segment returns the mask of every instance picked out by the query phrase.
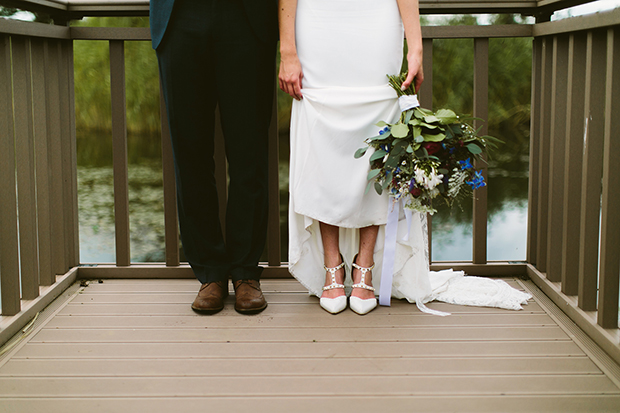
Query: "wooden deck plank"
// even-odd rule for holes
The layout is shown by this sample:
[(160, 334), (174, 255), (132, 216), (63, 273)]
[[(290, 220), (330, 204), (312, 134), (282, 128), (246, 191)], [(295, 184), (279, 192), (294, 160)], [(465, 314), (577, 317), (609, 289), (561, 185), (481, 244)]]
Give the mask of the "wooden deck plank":
[[(202, 316), (192, 315), (183, 316), (141, 315), (109, 316), (68, 315), (54, 317), (46, 326), (46, 328), (168, 328), (226, 328), (235, 329), (240, 328), (220, 323), (213, 322), (211, 317), (206, 318)], [(399, 327), (404, 328), (447, 328), (451, 325), (437, 325), (417, 323), (418, 318), (411, 316), (403, 315), (401, 316), (387, 316), (364, 323), (363, 321), (347, 323), (346, 327), (333, 323), (329, 325), (315, 323), (311, 325), (281, 323), (280, 327), (268, 326), (256, 328), (351, 328), (357, 327), (362, 328), (374, 327), (387, 328)], [(545, 325), (514, 326), (510, 328), (537, 328), (560, 329), (555, 325)], [(463, 328), (470, 328), (470, 326), (455, 323), (452, 327)], [(495, 328), (495, 326), (481, 324), (479, 328)], [(243, 326), (243, 328), (255, 328), (248, 326)], [(330, 320), (327, 316), (324, 320)]]
[(453, 411), (474, 413), (495, 412), (515, 413), (578, 412), (617, 413), (620, 405), (620, 396), (612, 395), (583, 395), (499, 396), (420, 396), (361, 397), (281, 397), (273, 398), (251, 397), (227, 397), (171, 398), (157, 397), (133, 399), (116, 397), (112, 398), (17, 398), (3, 399), (0, 411), (15, 413), (30, 413), (34, 411), (44, 411), (48, 413), (65, 413), (73, 411), (86, 411), (90, 413), (131, 411), (135, 412), (146, 411), (153, 413), (208, 411), (222, 412), (227, 411), (277, 412), (314, 413), (318, 411), (331, 411), (365, 413), (408, 411), (417, 411), (438, 412)]
[(14, 357), (21, 358), (56, 358), (60, 359), (81, 357), (94, 358), (129, 358), (133, 359), (167, 357), (182, 358), (252, 358), (260, 357), (283, 358), (367, 357), (371, 359), (377, 357), (397, 358), (404, 357), (487, 357), (491, 356), (522, 357), (540, 356), (557, 357), (584, 356), (584, 352), (572, 341), (504, 341), (500, 342), (468, 341), (447, 342), (435, 341), (433, 342), (369, 342), (354, 346), (350, 343), (317, 342), (307, 343), (288, 342), (284, 343), (65, 343), (30, 343), (19, 351)]
[[(189, 308), (197, 287), (196, 280), (108, 280), (90, 283), (75, 299), (33, 333), (3, 365), (0, 360), (0, 412), (133, 411), (234, 411), (251, 410), (257, 412), (337, 410), (347, 412), (415, 410), (479, 412), (620, 411), (620, 388), (583, 348), (543, 307), (533, 300), (521, 311), (459, 306), (430, 302), (429, 307), (454, 313), (449, 317), (437, 317), (422, 313), (415, 306), (398, 300), (363, 317), (349, 311), (333, 316), (320, 309), (317, 298), (308, 296), (296, 280), (265, 280), (262, 285), (270, 304), (266, 311), (256, 316), (242, 316), (233, 310), (234, 297), (229, 297), (225, 310), (213, 316), (199, 316)], [(512, 285), (524, 288), (516, 279), (507, 279)]]
[(557, 394), (609, 394), (620, 395), (620, 390), (605, 376), (582, 375), (562, 376), (502, 376), (498, 375), (482, 376), (360, 376), (352, 380), (345, 376), (332, 375), (314, 378), (303, 376), (263, 377), (258, 380), (254, 377), (151, 377), (147, 378), (133, 377), (102, 377), (58, 378), (52, 377), (0, 378), (0, 397), (30, 396), (51, 397), (60, 394), (70, 397), (90, 396), (99, 397), (152, 397), (157, 396), (162, 397), (235, 396), (239, 397), (256, 396), (266, 397), (297, 396), (316, 396), (333, 394), (369, 396), (382, 395), (404, 396), (409, 395), (439, 395), (443, 394), (468, 395), (510, 394), (514, 395)]
[[(201, 283), (193, 279), (105, 279), (100, 282), (93, 280), (89, 281), (89, 291), (108, 291), (112, 292), (135, 291), (153, 292), (160, 291), (184, 291), (197, 293)], [(264, 292), (300, 292), (307, 293), (306, 288), (294, 279), (265, 279), (261, 280), (261, 287)], [(506, 282), (514, 288), (523, 290), (520, 284), (513, 278), (497, 278)], [(229, 291), (233, 291), (232, 284), (229, 282)]]
[[(500, 327), (515, 326), (556, 326), (555, 322), (546, 314), (529, 314), (512, 312), (501, 314), (454, 314), (448, 317), (439, 317), (421, 313), (413, 307), (411, 312), (398, 311), (393, 308), (381, 308), (374, 310), (372, 316), (361, 317), (351, 311), (347, 311), (335, 316), (313, 306), (304, 311), (293, 312), (292, 308), (300, 307), (281, 305), (277, 306), (273, 305), (267, 308), (262, 314), (254, 316), (241, 316), (232, 309), (226, 309), (214, 316), (201, 317), (204, 327), (240, 327), (255, 328), (278, 327), (310, 327), (397, 326), (496, 326)], [(68, 316), (83, 315), (81, 316), (101, 314), (108, 316), (143, 315), (150, 313), (146, 310), (147, 305), (132, 305), (120, 306), (91, 304), (82, 306), (66, 306), (60, 313)], [(168, 305), (159, 305), (160, 310), (152, 310), (151, 315), (164, 315)], [(195, 314), (185, 305), (181, 314), (189, 316)], [(283, 313), (282, 309), (290, 312)]]
[(11, 359), (0, 371), (0, 377), (34, 377), (38, 376), (55, 377), (112, 377), (131, 376), (135, 377), (188, 376), (277, 376), (286, 375), (327, 376), (336, 372), (340, 375), (486, 375), (494, 374), (505, 375), (567, 375), (571, 374), (584, 375), (597, 375), (602, 374), (588, 357), (507, 357), (465, 358), (461, 357), (449, 358), (431, 357), (419, 358), (373, 358), (371, 363), (362, 358), (312, 359), (308, 358), (292, 359), (196, 359), (148, 359), (144, 360), (112, 359), (101, 360), (82, 358), (60, 360), (48, 359)]
[(257, 330), (244, 328), (240, 329), (186, 328), (141, 328), (69, 329), (44, 329), (31, 339), (30, 343), (80, 343), (84, 342), (109, 343), (147, 342), (156, 343), (193, 342), (355, 342), (443, 341), (500, 341), (561, 340), (570, 341), (569, 337), (559, 328), (492, 328), (487, 327), (477, 328), (462, 327), (442, 328), (385, 328), (377, 327), (355, 328), (293, 328), (279, 329), (265, 328)]

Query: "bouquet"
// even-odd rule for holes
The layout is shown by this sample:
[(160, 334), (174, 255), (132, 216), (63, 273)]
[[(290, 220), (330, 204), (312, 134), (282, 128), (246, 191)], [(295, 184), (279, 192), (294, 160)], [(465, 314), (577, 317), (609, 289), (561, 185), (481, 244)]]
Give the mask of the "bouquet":
[(436, 213), (433, 202), (436, 197), (452, 207), (453, 202), (472, 195), (474, 190), (486, 186), (481, 170), (475, 170), (474, 163), (475, 159), (483, 160), (489, 149), (501, 141), (489, 136), (480, 136), (470, 123), (475, 118), (458, 116), (452, 110), (444, 109), (433, 112), (418, 106), (413, 85), (404, 90), (400, 89), (408, 73), (398, 75), (388, 76), (390, 86), (397, 92), (402, 111), (399, 121), (393, 125), (382, 121), (376, 124), (382, 128), (377, 136), (366, 139), (367, 146), (357, 150), (355, 154), (356, 159), (362, 157), (370, 147), (375, 151), (369, 158), (370, 168), (366, 193), (372, 185), (378, 194), (387, 191), (392, 198), (405, 200), (405, 208), (421, 212)]

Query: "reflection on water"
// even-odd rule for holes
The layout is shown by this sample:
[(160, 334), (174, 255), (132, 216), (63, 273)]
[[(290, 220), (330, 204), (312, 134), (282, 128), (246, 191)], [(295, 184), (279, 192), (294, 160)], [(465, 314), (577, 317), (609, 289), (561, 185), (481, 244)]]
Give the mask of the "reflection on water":
[[(80, 248), (81, 262), (95, 262), (102, 263), (115, 261), (113, 178), (112, 167), (78, 167), (78, 195), (80, 235)], [(163, 191), (160, 165), (130, 165), (129, 170), (130, 245), (132, 262), (161, 262), (165, 260), (164, 243)]]
[[(111, 160), (111, 139), (108, 134), (80, 134), (78, 141), (78, 153), (86, 147), (79, 158), (78, 175), (78, 192), (80, 239), (80, 258), (82, 263), (115, 262), (113, 179)], [(164, 236), (163, 194), (159, 137), (154, 135), (128, 137), (129, 163), (129, 195), (131, 258), (132, 262), (163, 262), (165, 258)], [(527, 179), (524, 172), (511, 172), (492, 164), (490, 171), (488, 198), (489, 224), (488, 229), (488, 260), (520, 261), (525, 259), (527, 208)], [(467, 261), (472, 259), (472, 208), (470, 202), (452, 210), (442, 209), (433, 217), (433, 246), (432, 257), (434, 261)], [(286, 262), (287, 251), (288, 165), (286, 158), (288, 151), (286, 137), (282, 137), (280, 179), (280, 204), (282, 232), (282, 256)]]

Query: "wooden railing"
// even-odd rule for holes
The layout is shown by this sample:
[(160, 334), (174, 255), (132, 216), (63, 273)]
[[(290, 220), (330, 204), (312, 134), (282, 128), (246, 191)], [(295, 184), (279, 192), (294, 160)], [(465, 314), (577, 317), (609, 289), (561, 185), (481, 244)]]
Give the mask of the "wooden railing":
[(618, 360), (620, 337), (618, 327), (618, 305), (620, 270), (620, 179), (617, 173), (620, 162), (620, 53), (620, 8), (611, 12), (554, 22), (541, 23), (534, 26), (533, 70), (528, 238), (528, 276), (589, 334), (609, 344), (604, 348)]
[[(2, 293), (2, 318), (0, 322), (0, 342), (4, 341), (76, 277), (192, 277), (190, 266), (180, 263), (173, 170), (165, 113), (162, 109), (162, 144), (165, 216), (165, 265), (131, 264), (130, 259), (124, 64), (124, 41), (149, 41), (149, 29), (72, 27), (0, 20), (0, 241), (0, 289)], [(465, 38), (474, 39), (474, 116), (488, 118), (488, 51), (489, 37), (534, 37), (534, 56), (532, 76), (532, 118), (528, 236), (528, 264), (488, 263), (486, 188), (474, 200), (473, 263), (434, 263), (433, 268), (462, 267), (471, 275), (527, 274), (619, 362), (618, 308), (620, 186), (611, 168), (620, 163), (617, 137), (619, 104), (618, 68), (620, 9), (599, 15), (531, 25), (423, 27), (426, 78), (421, 95), (423, 106), (432, 107), (432, 39)], [(77, 227), (77, 193), (72, 48), (72, 40), (104, 40), (109, 41), (114, 153), (116, 264), (80, 267)], [(270, 196), (268, 254), (265, 276), (288, 276), (285, 257), (280, 256), (277, 120), (274, 113), (270, 135)], [(459, 7), (454, 3), (422, 3), (422, 12), (431, 13), (441, 4), (446, 12), (499, 11), (519, 11), (535, 14), (542, 22), (555, 7), (567, 6), (568, 2), (494, 2), (493, 7), (472, 4)], [(114, 8), (119, 2), (101, 2), (97, 7), (91, 2), (53, 2), (55, 9), (45, 9), (59, 21), (82, 15), (120, 15), (145, 14), (144, 3)], [(216, 148), (216, 173), (222, 204), (225, 200), (226, 182), (223, 148), (218, 137)], [(603, 201), (601, 226), (599, 220), (601, 192)], [(31, 2), (36, 10), (41, 2)]]

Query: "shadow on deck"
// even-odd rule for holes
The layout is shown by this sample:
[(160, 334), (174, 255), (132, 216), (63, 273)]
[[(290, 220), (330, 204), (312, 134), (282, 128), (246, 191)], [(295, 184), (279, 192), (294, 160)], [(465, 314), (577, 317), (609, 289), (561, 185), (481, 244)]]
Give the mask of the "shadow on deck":
[(523, 311), (457, 306), (432, 302), (429, 307), (454, 313), (449, 318), (421, 314), (415, 306), (398, 300), (363, 317), (348, 310), (334, 317), (321, 310), (315, 297), (310, 297), (295, 280), (263, 280), (263, 287), (270, 305), (260, 316), (241, 316), (233, 310), (233, 296), (224, 311), (211, 317), (194, 314), (189, 306), (198, 287), (195, 280), (106, 280), (82, 286), (77, 282), (42, 312), (26, 339), (6, 343), (12, 347), (0, 360), (0, 412), (132, 411), (166, 412), (205, 409), (209, 411), (316, 411), (336, 408), (340, 411), (466, 411), (471, 412), (620, 411), (620, 369), (531, 282), (512, 277), (506, 281), (535, 295)]

